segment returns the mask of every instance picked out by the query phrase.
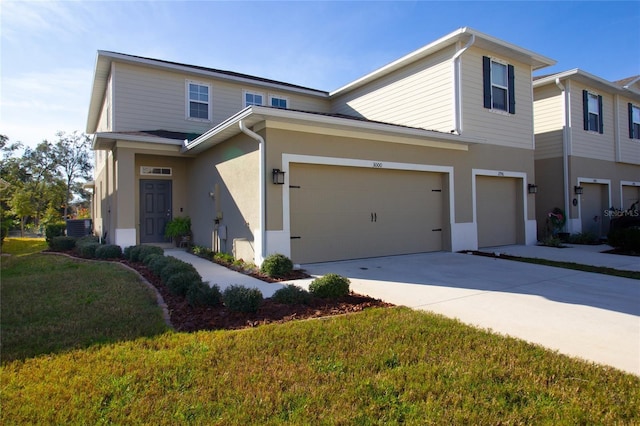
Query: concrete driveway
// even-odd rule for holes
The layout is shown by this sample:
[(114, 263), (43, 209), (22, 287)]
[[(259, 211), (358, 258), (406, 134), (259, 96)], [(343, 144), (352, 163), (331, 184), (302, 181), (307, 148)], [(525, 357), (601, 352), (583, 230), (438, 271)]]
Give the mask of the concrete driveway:
[[(301, 265), (312, 276), (336, 273), (350, 278), (352, 291), (379, 298), (392, 303), (442, 314), (476, 326), (529, 341), (564, 353), (640, 375), (640, 281), (603, 275), (464, 254), (439, 252), (434, 253)], [(310, 280), (296, 283), (307, 288)]]

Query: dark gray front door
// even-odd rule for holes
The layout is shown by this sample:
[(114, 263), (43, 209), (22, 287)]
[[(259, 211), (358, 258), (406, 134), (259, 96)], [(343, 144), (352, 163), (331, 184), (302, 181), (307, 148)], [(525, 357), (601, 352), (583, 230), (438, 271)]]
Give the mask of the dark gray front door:
[(172, 218), (171, 211), (171, 205), (172, 183), (170, 180), (140, 180), (140, 243), (165, 242), (164, 232), (166, 224)]

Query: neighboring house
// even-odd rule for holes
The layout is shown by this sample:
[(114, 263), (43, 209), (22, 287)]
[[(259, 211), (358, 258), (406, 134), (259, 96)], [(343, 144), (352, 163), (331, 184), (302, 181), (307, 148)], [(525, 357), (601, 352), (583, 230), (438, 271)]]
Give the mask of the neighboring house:
[(535, 159), (535, 172), (538, 191), (536, 198), (536, 209), (540, 238), (548, 234), (545, 223), (548, 213), (556, 207), (566, 212), (567, 218), (564, 231), (570, 233), (591, 233), (598, 237), (606, 237), (611, 217), (620, 214), (609, 209), (626, 210), (640, 199), (640, 75), (617, 82), (610, 82), (578, 69), (535, 78), (533, 83), (534, 91), (534, 115), (536, 144)]
[(443, 250), (451, 251), (509, 244), (532, 244), (536, 242), (535, 197), (526, 190), (534, 175), (532, 71), (554, 64), (554, 60), (468, 28), (462, 28), (334, 91), (328, 92), (231, 72), (110, 52), (98, 52), (87, 130), (94, 135), (96, 158), (94, 220), (96, 231), (120, 246), (163, 241), (164, 223), (173, 216), (189, 215), (192, 221), (193, 242), (260, 264), (268, 254), (282, 253), (297, 263), (304, 263)]

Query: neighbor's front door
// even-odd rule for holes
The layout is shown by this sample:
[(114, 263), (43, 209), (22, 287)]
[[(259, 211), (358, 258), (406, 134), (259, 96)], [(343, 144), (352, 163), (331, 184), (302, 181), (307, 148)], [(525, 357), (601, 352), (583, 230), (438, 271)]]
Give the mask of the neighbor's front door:
[(165, 242), (164, 232), (166, 224), (172, 217), (172, 213), (171, 209), (172, 181), (168, 180), (140, 180), (140, 243)]

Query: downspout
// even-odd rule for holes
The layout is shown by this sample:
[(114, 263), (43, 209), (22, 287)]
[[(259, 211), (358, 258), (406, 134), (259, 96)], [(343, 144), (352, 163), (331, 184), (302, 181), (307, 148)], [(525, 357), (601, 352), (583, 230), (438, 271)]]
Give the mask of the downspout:
[(465, 46), (460, 50), (456, 52), (452, 59), (454, 68), (454, 128), (453, 132), (458, 135), (462, 134), (462, 111), (461, 70), (460, 71), (461, 56), (466, 50), (474, 44), (475, 40), (475, 35), (471, 33), (471, 37)]
[[(570, 133), (570, 113), (569, 94), (563, 84), (561, 83), (559, 78), (555, 78), (555, 85), (560, 89), (562, 93), (564, 116), (563, 142), (562, 146), (563, 166), (564, 211), (568, 218), (570, 218), (569, 209), (569, 172), (568, 168), (569, 164), (568, 160), (568, 156)], [(565, 223), (565, 231), (571, 232), (572, 226), (569, 226), (569, 219)]]
[(265, 192), (266, 188), (265, 167), (265, 141), (260, 135), (247, 128), (242, 120), (239, 120), (239, 126), (240, 130), (247, 135), (258, 142), (259, 148), (259, 195), (260, 213), (259, 224), (261, 236), (260, 246), (255, 260), (257, 265), (261, 264), (265, 257), (266, 239), (266, 223)]

